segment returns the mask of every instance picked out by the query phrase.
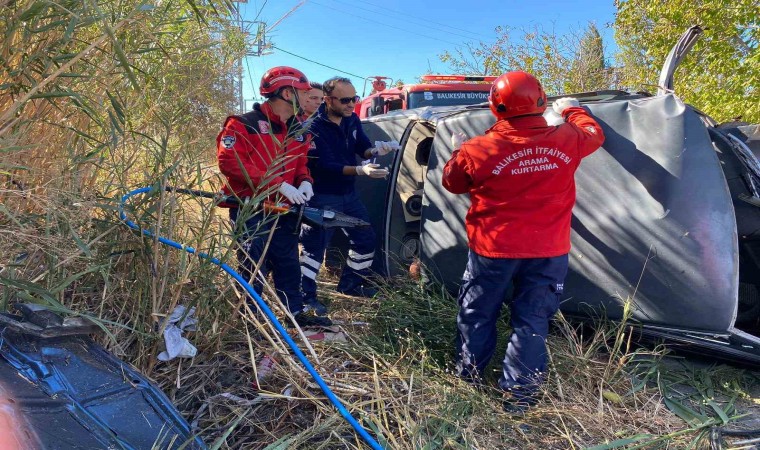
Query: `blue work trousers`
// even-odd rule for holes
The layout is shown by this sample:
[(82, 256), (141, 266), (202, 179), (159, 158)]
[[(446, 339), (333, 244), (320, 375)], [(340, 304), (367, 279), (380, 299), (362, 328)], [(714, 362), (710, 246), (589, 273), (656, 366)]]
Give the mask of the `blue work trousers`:
[[(516, 399), (531, 399), (535, 396), (547, 369), (547, 352), (545, 343), (551, 318), (558, 309), (568, 265), (568, 255), (546, 258), (532, 258), (520, 259), (490, 258), (479, 255), (470, 250), (467, 264), (458, 298), (459, 310), (457, 318), (458, 335), (457, 340), (457, 372), (459, 376), (472, 382), (478, 382), (494, 353), (497, 339), (496, 326), (502, 306), (506, 302), (510, 308), (512, 333), (503, 363), (502, 374), (499, 383), (501, 388), (512, 393)], [(510, 283), (515, 283), (512, 298), (507, 299), (507, 293)]]
[(298, 256), (298, 235), (295, 229), (297, 219), (290, 215), (280, 215), (275, 223), (276, 216), (257, 212), (243, 222), (243, 217), (238, 220), (239, 208), (231, 208), (229, 212), (239, 246), (237, 252), (241, 275), (247, 280), (251, 280), (252, 271), (261, 258), (272, 228), (276, 222), (276, 227), (258, 273), (254, 279), (252, 285), (257, 293), (261, 294), (263, 286), (262, 280), (271, 272), (276, 292), (281, 302), (294, 314), (303, 310), (303, 298), (300, 288), (300, 270)]
[[(364, 280), (371, 272), (375, 251), (376, 234), (370, 226), (357, 228), (341, 229), (349, 237), (349, 252), (337, 288), (339, 292), (348, 293), (364, 284)], [(300, 260), (301, 264), (302, 284), (304, 299), (316, 299), (317, 286), (315, 281), (324, 260), (325, 251), (330, 243), (335, 229), (331, 228), (323, 229), (303, 224), (301, 234), (302, 251)], [(368, 213), (355, 191), (347, 194), (341, 195), (316, 194), (309, 202), (309, 206), (343, 213), (370, 222)]]

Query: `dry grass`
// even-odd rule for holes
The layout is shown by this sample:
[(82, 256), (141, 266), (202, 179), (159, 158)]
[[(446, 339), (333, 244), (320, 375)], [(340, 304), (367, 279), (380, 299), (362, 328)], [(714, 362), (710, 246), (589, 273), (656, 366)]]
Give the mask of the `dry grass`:
[[(368, 326), (342, 326), (349, 339), (345, 342), (311, 342), (317, 354), (316, 367), (352, 413), (389, 448), (512, 449), (536, 448), (549, 449), (585, 448), (637, 436), (636, 443), (651, 443), (646, 448), (696, 448), (701, 431), (689, 429), (679, 417), (669, 412), (656, 385), (648, 385), (643, 377), (633, 375), (631, 358), (649, 366), (661, 356), (641, 350), (615, 351), (600, 332), (587, 339), (580, 339), (579, 331), (560, 317), (549, 343), (552, 356), (552, 375), (540, 404), (523, 418), (501, 412), (501, 394), (493, 388), (477, 389), (458, 380), (449, 370), (453, 345), (453, 299), (424, 293), (407, 281), (386, 292), (398, 294), (394, 299), (374, 300), (348, 298), (332, 292), (332, 283), (322, 283), (323, 294), (330, 300), (334, 318), (346, 322), (368, 322)], [(364, 448), (348, 425), (336, 413), (308, 375), (282, 347), (269, 342), (267, 329), (247, 320), (249, 333), (228, 333), (221, 352), (203, 352), (194, 360), (160, 365), (155, 377), (209, 442), (224, 434), (232, 423), (238, 423), (224, 444), (230, 448), (274, 448), (275, 443), (287, 442), (289, 448)], [(277, 362), (271, 375), (257, 381), (251, 360), (260, 361), (264, 355), (273, 355)], [(608, 335), (626, 328), (606, 329)]]

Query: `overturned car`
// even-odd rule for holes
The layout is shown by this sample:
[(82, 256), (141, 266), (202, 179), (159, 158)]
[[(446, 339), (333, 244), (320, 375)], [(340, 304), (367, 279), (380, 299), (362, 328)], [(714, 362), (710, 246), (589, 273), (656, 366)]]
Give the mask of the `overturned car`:
[[(760, 128), (756, 125), (720, 125), (666, 89), (656, 96), (612, 90), (575, 95), (603, 126), (606, 140), (602, 148), (583, 161), (576, 175), (578, 200), (573, 212), (570, 267), (561, 308), (564, 314), (584, 318), (606, 315), (610, 319), (622, 319), (625, 302), (630, 302), (643, 335), (753, 365), (760, 365), (760, 225)], [(482, 133), (496, 121), (485, 104), (466, 107), (441, 107), (392, 112), (362, 121), (370, 140), (399, 140), (402, 150), (377, 162), (390, 167), (390, 182), (386, 184), (365, 180), (358, 186), (370, 213), (384, 256), (375, 261), (375, 271), (391, 275), (404, 274), (418, 257), (429, 276), (456, 290), (467, 260), (467, 242), (464, 219), (470, 203), (467, 197), (450, 194), (441, 186), (442, 168), (451, 155), (450, 134), (460, 131), (471, 137)], [(665, 80), (671, 79), (677, 55), (666, 66)]]

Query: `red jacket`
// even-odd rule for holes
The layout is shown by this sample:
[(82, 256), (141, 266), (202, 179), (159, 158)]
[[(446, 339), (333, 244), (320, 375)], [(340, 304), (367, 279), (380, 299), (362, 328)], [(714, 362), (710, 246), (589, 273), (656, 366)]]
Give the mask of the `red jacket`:
[(304, 181), (312, 182), (307, 166), (306, 154), (310, 145), (310, 137), (301, 127), (295, 115), (284, 124), (267, 103), (254, 105), (253, 110), (241, 116), (231, 116), (226, 119), (223, 128), (217, 137), (217, 153), (219, 168), (228, 181), (223, 189), (226, 196), (234, 193), (241, 198), (256, 196), (268, 191), (273, 199), (277, 198), (274, 194), (281, 183), (286, 182), (297, 187)]
[(452, 156), (444, 168), (443, 187), (455, 194), (470, 193), (471, 205), (466, 218), (466, 224), (470, 249), (481, 256), (496, 258), (532, 258), (560, 256), (570, 251), (570, 225), (572, 209), (575, 202), (575, 185), (574, 174), (582, 159), (600, 147), (604, 140), (603, 131), (594, 119), (581, 107), (571, 107), (562, 112), (566, 123), (556, 126), (548, 126), (543, 116), (523, 116), (499, 121), (482, 135), (465, 142)]

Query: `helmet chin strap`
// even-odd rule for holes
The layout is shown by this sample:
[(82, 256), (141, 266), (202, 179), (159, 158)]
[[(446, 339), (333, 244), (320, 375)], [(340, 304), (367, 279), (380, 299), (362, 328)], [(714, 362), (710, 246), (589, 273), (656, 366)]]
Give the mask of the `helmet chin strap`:
[(276, 94), (273, 97), (284, 101), (291, 104), (294, 108), (295, 114), (302, 114), (303, 112), (302, 108), (300, 104), (299, 97), (297, 93), (295, 88), (291, 91), (293, 96), (293, 100), (286, 100), (282, 95), (282, 91), (286, 88), (283, 88)]

